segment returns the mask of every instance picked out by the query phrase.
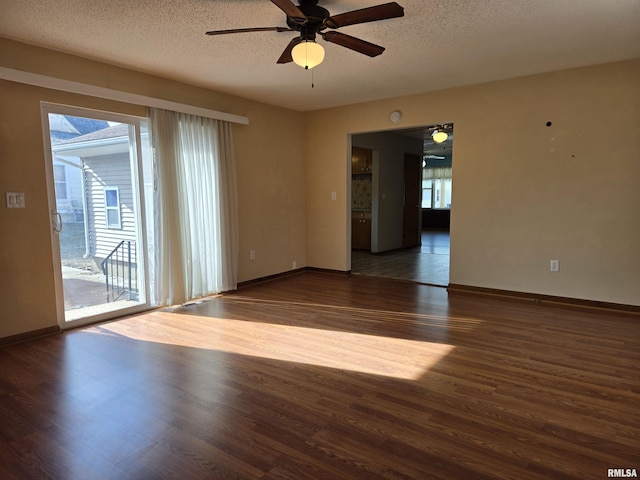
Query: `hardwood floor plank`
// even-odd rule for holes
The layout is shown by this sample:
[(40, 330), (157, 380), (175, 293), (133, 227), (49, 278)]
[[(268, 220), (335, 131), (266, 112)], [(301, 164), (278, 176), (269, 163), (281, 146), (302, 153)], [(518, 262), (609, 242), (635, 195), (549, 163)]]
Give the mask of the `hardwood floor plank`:
[(522, 301), (458, 294), (449, 296), (444, 289), (394, 280), (305, 272), (254, 285), (191, 305), (151, 312), (14, 345), (0, 347), (0, 478), (185, 479), (312, 480), (521, 479), (606, 479), (608, 468), (640, 468), (640, 318), (638, 314), (568, 308)]

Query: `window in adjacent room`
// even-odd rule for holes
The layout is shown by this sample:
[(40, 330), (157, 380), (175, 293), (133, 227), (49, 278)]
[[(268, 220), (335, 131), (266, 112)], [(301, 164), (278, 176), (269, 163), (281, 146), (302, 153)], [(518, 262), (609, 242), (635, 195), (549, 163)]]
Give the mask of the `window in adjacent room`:
[(452, 167), (423, 167), (422, 194), (422, 208), (441, 209), (451, 209), (451, 187), (452, 183), (451, 176)]

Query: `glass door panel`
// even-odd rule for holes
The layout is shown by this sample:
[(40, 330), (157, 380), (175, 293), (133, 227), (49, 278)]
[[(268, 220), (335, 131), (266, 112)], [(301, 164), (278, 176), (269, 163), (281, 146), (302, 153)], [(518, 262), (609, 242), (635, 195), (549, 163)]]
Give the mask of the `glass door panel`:
[(148, 305), (143, 228), (143, 205), (139, 178), (141, 149), (140, 122), (134, 118), (131, 123), (106, 119), (97, 113), (95, 118), (49, 111), (47, 115), (49, 133), (51, 169), (53, 180), (48, 187), (55, 190), (49, 194), (50, 199), (56, 199), (52, 211), (54, 258), (59, 248), (60, 274), (58, 281), (64, 308), (59, 305), (58, 311), (63, 313), (63, 323), (96, 320), (112, 317)]

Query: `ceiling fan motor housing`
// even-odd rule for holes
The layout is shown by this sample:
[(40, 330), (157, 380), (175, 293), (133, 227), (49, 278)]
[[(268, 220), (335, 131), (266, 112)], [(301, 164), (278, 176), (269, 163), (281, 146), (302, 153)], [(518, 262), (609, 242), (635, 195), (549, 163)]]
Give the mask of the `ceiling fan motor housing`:
[(324, 24), (325, 19), (329, 18), (330, 14), (328, 10), (317, 5), (317, 0), (301, 0), (298, 7), (303, 14), (307, 17), (307, 21), (301, 24), (287, 16), (287, 25), (292, 29), (301, 32), (301, 38), (305, 40), (314, 40), (317, 33), (327, 27)]

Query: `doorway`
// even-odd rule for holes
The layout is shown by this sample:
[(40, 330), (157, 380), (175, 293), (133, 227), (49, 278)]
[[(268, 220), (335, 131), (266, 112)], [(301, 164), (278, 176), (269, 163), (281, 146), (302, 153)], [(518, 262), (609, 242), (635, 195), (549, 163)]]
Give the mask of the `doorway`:
[[(373, 235), (378, 235), (380, 239), (395, 239), (395, 243), (389, 243), (376, 250), (351, 249), (351, 273), (388, 277), (445, 287), (449, 284), (450, 256), (450, 223), (452, 180), (453, 123), (445, 126), (447, 137), (444, 141), (436, 142), (432, 135), (442, 129), (442, 124), (398, 130), (352, 135), (352, 144), (375, 149), (380, 153), (373, 169), (373, 217), (371, 221), (375, 226)], [(414, 198), (407, 198), (402, 181), (409, 174), (414, 178), (417, 174), (420, 186), (417, 230), (406, 231), (414, 223), (407, 221), (407, 217), (415, 218), (414, 213), (405, 208)], [(387, 209), (394, 202), (400, 202), (401, 206), (386, 214), (379, 207), (384, 204)], [(407, 160), (405, 153), (418, 159), (417, 165)], [(398, 186), (398, 193), (390, 185), (393, 180)], [(415, 243), (416, 235), (419, 240)]]
[(48, 179), (48, 194), (52, 225), (51, 234), (55, 275), (58, 322), (62, 328), (89, 323), (143, 310), (149, 306), (148, 294), (149, 290), (145, 235), (146, 229), (142, 175), (144, 158), (150, 164), (146, 119), (55, 105), (43, 105), (43, 123)]

